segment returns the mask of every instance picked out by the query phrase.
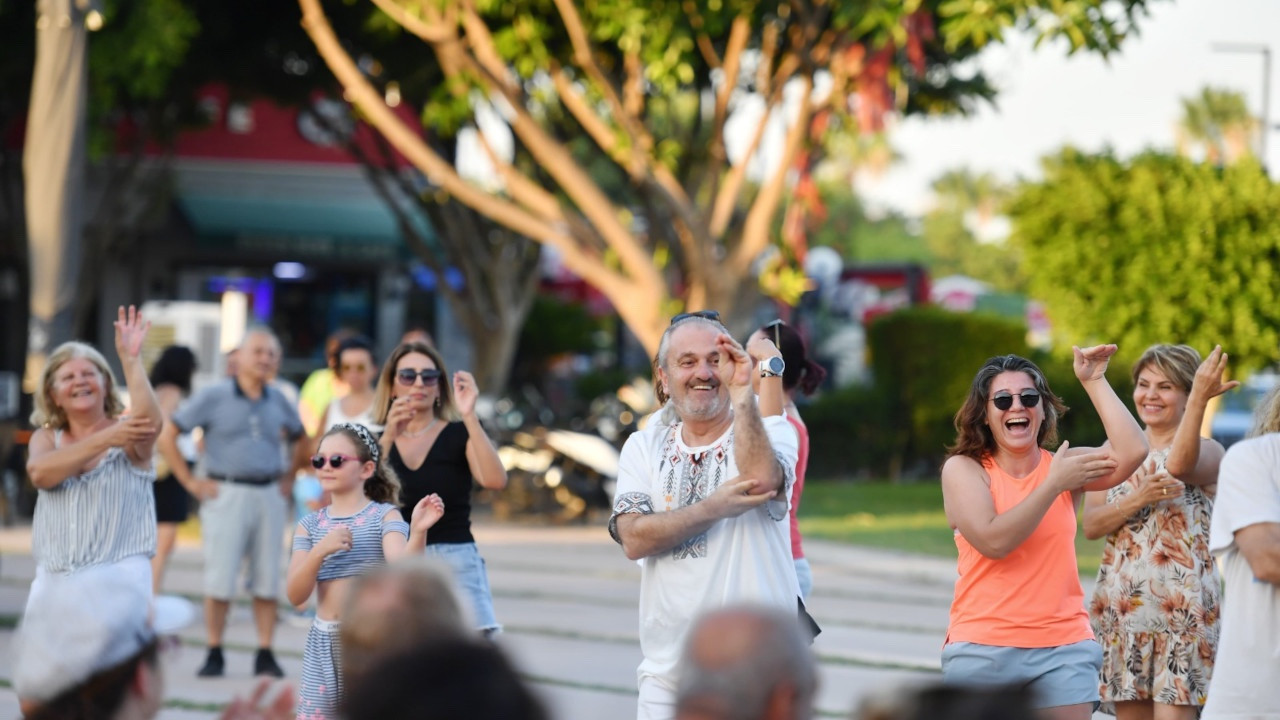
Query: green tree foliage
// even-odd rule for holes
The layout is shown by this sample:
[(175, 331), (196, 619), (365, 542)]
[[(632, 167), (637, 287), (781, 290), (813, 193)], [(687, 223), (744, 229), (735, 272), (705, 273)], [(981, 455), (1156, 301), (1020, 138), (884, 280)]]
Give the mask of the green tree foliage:
[(824, 216), (811, 227), (808, 239), (810, 245), (831, 247), (839, 252), (846, 262), (860, 263), (875, 262), (912, 262), (929, 263), (931, 255), (921, 236), (913, 232), (909, 220), (897, 214), (889, 214), (879, 217), (870, 217), (849, 184), (841, 183), (822, 183), (820, 187)]
[(922, 223), (922, 234), (930, 253), (930, 269), (935, 277), (959, 274), (975, 278), (1003, 291), (1020, 292), (1025, 291), (1025, 279), (1021, 272), (1018, 251), (1004, 240), (985, 242), (976, 237), (972, 229), (975, 224), (991, 223), (1002, 212), (1009, 196), (1009, 188), (988, 173), (976, 174), (966, 169), (948, 171), (932, 183), (937, 203), (925, 216)]
[(1256, 368), (1280, 357), (1280, 190), (1252, 159), (1222, 168), (1152, 151), (1123, 161), (1110, 152), (1091, 155), (1067, 148), (1043, 161), (1044, 180), (1021, 185), (1011, 206), (1015, 242), (1022, 252), (1033, 295), (1044, 300), (1057, 335), (1068, 343), (1115, 342), (1128, 354), (1158, 342), (1188, 343), (1206, 353), (1216, 342), (1225, 346), (1238, 370)]
[[(325, 17), (341, 3), (298, 0), (316, 47), (361, 111), (447, 193), (497, 222), (555, 248), (566, 266), (605, 293), (639, 340), (652, 350), (671, 311), (683, 305), (744, 310), (757, 260), (771, 242), (793, 163), (824, 142), (827, 134), (878, 128), (885, 113), (965, 112), (994, 94), (990, 85), (968, 60), (1015, 28), (1036, 34), (1038, 41), (1062, 40), (1070, 51), (1114, 52), (1136, 27), (1148, 0), (867, 0), (821, 3), (768, 0), (602, 0), (587, 3), (570, 0), (374, 0), (393, 22), (428, 46), (415, 68), (441, 81), (434, 84), (422, 118), (432, 134), (446, 135), (475, 123), (479, 98), (501, 108), (515, 138), (515, 158), (494, 158), (505, 187), (496, 193), (459, 175), (455, 159), (433, 152), (420, 140), (421, 129), (406, 127), (385, 110), (377, 84), (352, 59), (367, 51)], [(756, 185), (747, 182), (740, 164), (730, 164), (724, 135), (729, 109), (749, 95), (758, 97), (766, 114), (745, 136), (761, 135), (768, 112), (788, 106), (795, 118), (782, 144), (781, 161)], [(830, 73), (830, 93), (813, 93), (821, 73)]]
[(1252, 153), (1250, 145), (1261, 125), (1250, 111), (1244, 94), (1234, 90), (1204, 87), (1198, 95), (1180, 100), (1184, 111), (1177, 125), (1179, 149), (1184, 152), (1191, 147), (1198, 147), (1203, 150), (1207, 161), (1214, 164), (1231, 163)]
[(1024, 325), (1007, 319), (977, 314), (951, 312), (936, 308), (924, 307), (901, 311), (878, 318), (868, 327), (868, 340), (875, 383), (888, 398), (887, 413), (880, 417), (885, 441), (892, 452), (890, 472), (895, 477), (905, 472), (913, 474), (933, 474), (955, 436), (952, 419), (965, 398), (974, 375), (986, 359), (996, 355), (1011, 353), (1027, 355)]

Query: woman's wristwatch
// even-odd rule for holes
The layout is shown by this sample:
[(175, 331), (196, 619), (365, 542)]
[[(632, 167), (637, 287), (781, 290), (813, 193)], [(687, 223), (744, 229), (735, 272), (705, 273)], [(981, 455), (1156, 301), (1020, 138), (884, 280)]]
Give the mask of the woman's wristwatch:
[(764, 358), (759, 361), (760, 374), (760, 378), (781, 377), (785, 369), (785, 363), (782, 357), (778, 356), (771, 356), (773, 357)]

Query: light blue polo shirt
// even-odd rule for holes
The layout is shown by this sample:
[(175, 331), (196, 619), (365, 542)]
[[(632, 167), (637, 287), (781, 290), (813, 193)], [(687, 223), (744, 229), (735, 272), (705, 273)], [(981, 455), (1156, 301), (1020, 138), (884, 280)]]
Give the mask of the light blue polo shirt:
[(198, 427), (203, 429), (206, 465), (208, 474), (235, 477), (280, 476), (285, 470), (284, 443), (297, 440), (303, 433), (302, 423), (296, 410), (279, 390), (268, 384), (257, 401), (248, 398), (233, 377), (204, 389), (184, 403), (171, 419), (181, 432), (189, 432)]

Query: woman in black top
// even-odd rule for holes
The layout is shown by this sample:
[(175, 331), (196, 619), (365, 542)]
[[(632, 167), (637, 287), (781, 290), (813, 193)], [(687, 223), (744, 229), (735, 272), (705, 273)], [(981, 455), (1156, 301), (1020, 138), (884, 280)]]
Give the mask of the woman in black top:
[(427, 554), (439, 557), (454, 569), (456, 581), (473, 606), (477, 627), (488, 635), (500, 629), (495, 616), (484, 562), (477, 550), (470, 530), (471, 494), (474, 482), (488, 489), (503, 489), (508, 479), (497, 452), (474, 413), (478, 390), (471, 374), (459, 370), (449, 384), (443, 360), (433, 348), (423, 343), (411, 342), (400, 345), (387, 360), (380, 376), (374, 402), (374, 421), (385, 426), (380, 444), (402, 483), (402, 512), (429, 494), (438, 494), (445, 504), (445, 513), (428, 535)]
[[(153, 592), (159, 593), (167, 562), (175, 544), (178, 526), (186, 520), (189, 514), (191, 496), (157, 451), (155, 458), (158, 479), (153, 484), (157, 526), (157, 548), (152, 560)], [(183, 400), (190, 395), (193, 377), (197, 364), (193, 351), (184, 346), (172, 345), (164, 348), (152, 367), (149, 378), (162, 412), (167, 422)], [(179, 436), (179, 447), (188, 464), (194, 462), (196, 455), (195, 441), (188, 435)]]

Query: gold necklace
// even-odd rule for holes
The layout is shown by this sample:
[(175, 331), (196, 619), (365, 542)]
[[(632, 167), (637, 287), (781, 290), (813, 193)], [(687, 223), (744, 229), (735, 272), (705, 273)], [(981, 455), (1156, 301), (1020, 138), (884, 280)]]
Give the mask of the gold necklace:
[(409, 438), (417, 438), (426, 434), (436, 423), (439, 417), (433, 417), (432, 421), (424, 428), (416, 433), (410, 433), (406, 431), (403, 435)]

